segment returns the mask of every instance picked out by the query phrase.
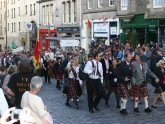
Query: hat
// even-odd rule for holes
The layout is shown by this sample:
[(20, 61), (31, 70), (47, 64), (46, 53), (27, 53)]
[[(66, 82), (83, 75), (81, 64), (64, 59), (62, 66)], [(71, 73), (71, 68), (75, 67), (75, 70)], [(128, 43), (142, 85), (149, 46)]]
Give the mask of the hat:
[(147, 61), (147, 57), (145, 55), (141, 55), (140, 57), (140, 61), (146, 62)]

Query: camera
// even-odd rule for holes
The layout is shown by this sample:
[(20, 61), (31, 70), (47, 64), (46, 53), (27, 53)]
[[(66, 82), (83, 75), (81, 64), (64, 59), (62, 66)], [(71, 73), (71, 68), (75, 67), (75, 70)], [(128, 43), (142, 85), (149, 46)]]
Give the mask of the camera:
[(15, 109), (11, 114), (11, 119), (14, 120), (12, 119), (19, 120), (19, 115), (22, 110), (20, 109)]

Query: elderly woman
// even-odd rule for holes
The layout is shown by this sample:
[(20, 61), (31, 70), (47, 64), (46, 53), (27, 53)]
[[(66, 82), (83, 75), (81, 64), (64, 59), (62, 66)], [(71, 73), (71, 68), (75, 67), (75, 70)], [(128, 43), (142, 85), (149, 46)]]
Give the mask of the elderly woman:
[(156, 76), (160, 79), (160, 81), (157, 85), (155, 82), (155, 89), (154, 94), (155, 92), (154, 100), (152, 106), (152, 108), (157, 108), (156, 104), (159, 97), (161, 96), (162, 98), (162, 100), (165, 106), (165, 61), (164, 60), (160, 60), (156, 65), (157, 67), (154, 72)]
[(48, 116), (50, 116), (50, 115), (47, 111), (46, 107), (45, 107), (43, 102), (41, 98), (38, 96), (37, 95), (40, 91), (43, 84), (42, 78), (37, 76), (36, 76), (32, 78), (30, 86), (30, 91), (27, 91), (23, 94), (21, 102), (21, 107), (24, 108), (25, 108), (25, 107), (30, 109), (31, 110), (31, 114), (33, 118), (34, 117), (35, 124), (45, 124), (44, 121), (46, 121)]
[(8, 69), (7, 70), (7, 75), (5, 77), (2, 87), (3, 90), (7, 101), (9, 106), (9, 107), (13, 107), (14, 105), (14, 97), (13, 99), (14, 94), (8, 86), (7, 87), (10, 78), (12, 74), (16, 72), (17, 70), (17, 66), (13, 65), (10, 65)]

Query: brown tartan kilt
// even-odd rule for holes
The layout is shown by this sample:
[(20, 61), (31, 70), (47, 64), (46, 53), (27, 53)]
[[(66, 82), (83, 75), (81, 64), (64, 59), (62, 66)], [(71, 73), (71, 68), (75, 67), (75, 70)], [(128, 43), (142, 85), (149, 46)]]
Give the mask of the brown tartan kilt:
[(134, 87), (133, 85), (131, 89), (130, 90), (130, 96), (135, 97), (144, 97), (148, 96), (148, 92), (146, 87), (134, 85)]
[(76, 80), (72, 79), (69, 79), (67, 86), (67, 96), (70, 98), (76, 98), (77, 96), (77, 84)]
[(127, 85), (128, 84), (121, 83), (119, 84), (117, 84), (117, 91), (120, 97), (128, 97), (129, 95), (129, 91)]

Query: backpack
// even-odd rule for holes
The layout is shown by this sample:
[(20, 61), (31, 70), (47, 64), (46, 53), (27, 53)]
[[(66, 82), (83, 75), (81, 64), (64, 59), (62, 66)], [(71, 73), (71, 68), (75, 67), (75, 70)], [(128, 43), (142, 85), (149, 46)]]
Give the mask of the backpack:
[[(93, 72), (90, 74), (85, 73), (84, 71), (85, 65), (84, 64), (80, 66), (79, 69), (79, 76), (80, 80), (84, 81), (88, 79), (89, 77)], [(94, 69), (94, 64), (92, 60), (91, 63), (92, 61), (92, 66)]]

